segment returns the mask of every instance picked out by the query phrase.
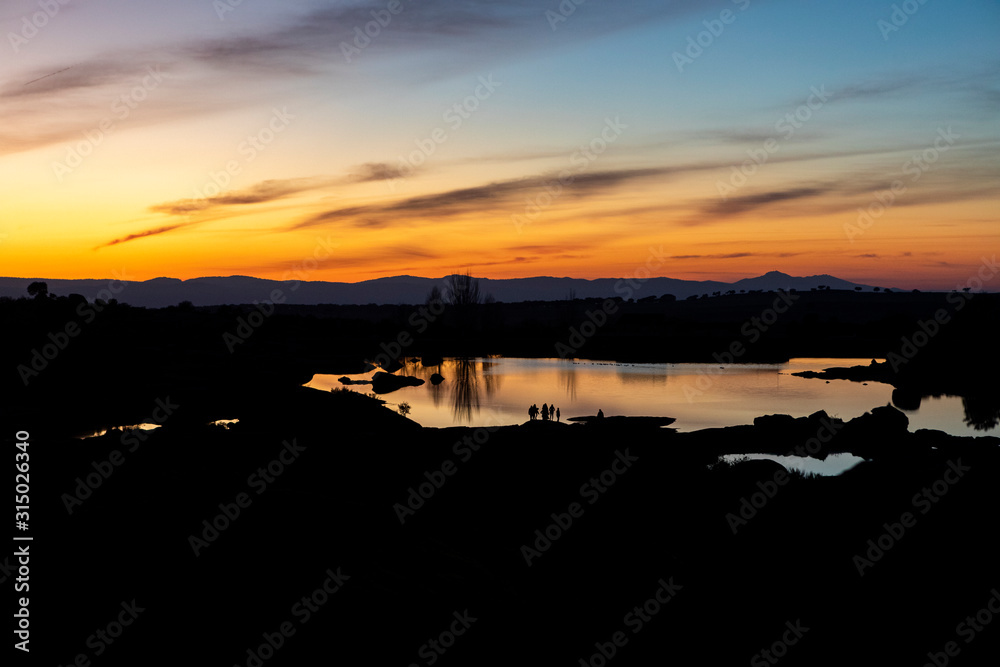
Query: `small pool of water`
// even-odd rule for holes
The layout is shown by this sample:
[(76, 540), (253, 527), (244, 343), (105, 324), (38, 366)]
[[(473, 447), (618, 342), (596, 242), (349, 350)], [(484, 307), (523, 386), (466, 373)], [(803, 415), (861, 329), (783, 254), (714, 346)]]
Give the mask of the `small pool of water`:
[(161, 424), (151, 423), (141, 423), (136, 425), (128, 425), (112, 427), (95, 431), (78, 437), (78, 439), (85, 439), (95, 437), (100, 437), (106, 435), (111, 430), (115, 429), (146, 430), (153, 430), (161, 427)]
[(839, 453), (828, 456), (825, 460), (809, 457), (787, 455), (755, 454), (723, 455), (720, 460), (732, 463), (743, 459), (762, 460), (771, 460), (777, 462), (788, 470), (816, 474), (822, 476), (837, 476), (866, 460), (849, 453)]

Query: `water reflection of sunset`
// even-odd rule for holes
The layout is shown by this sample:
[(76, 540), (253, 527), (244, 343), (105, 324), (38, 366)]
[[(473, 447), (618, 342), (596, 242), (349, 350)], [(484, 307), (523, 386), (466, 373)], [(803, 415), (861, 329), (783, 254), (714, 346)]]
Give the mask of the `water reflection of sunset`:
[[(892, 387), (878, 383), (832, 382), (796, 377), (790, 373), (836, 366), (867, 365), (871, 359), (795, 359), (784, 365), (752, 364), (636, 364), (579, 360), (494, 358), (446, 359), (439, 365), (425, 366), (410, 359), (399, 372), (426, 380), (423, 386), (404, 389), (380, 396), (392, 407), (403, 401), (411, 404), (410, 418), (428, 427), (524, 423), (530, 404), (559, 406), (563, 421), (575, 416), (595, 415), (601, 409), (607, 415), (676, 417), (673, 427), (681, 431), (749, 423), (758, 415), (780, 412), (802, 417), (820, 410), (847, 420), (891, 401)], [(964, 424), (961, 398), (925, 399), (917, 411), (907, 411), (912, 428), (935, 428), (956, 434), (973, 435), (971, 427)], [(325, 390), (342, 387), (334, 376), (316, 375), (307, 386)], [(446, 380), (436, 387), (429, 381), (433, 372), (442, 374)], [(367, 385), (349, 385), (354, 391), (371, 391)], [(351, 380), (365, 380), (369, 375), (350, 375)]]

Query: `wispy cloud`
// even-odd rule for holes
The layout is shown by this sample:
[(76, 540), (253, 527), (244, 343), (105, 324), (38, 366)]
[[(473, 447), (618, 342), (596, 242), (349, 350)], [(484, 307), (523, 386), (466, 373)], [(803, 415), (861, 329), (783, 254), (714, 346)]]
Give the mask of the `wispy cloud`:
[(179, 223), (177, 224), (164, 226), (137, 233), (131, 234), (124, 237), (118, 238), (95, 248), (95, 250), (102, 248), (109, 247), (117, 245), (134, 240), (146, 238), (166, 233), (189, 226), (197, 223)]
[(697, 259), (736, 259), (750, 257), (773, 257), (784, 258), (796, 256), (803, 253), (781, 252), (740, 252), (736, 253), (697, 254), (678, 255), (671, 256), (670, 259), (682, 260)]
[(816, 197), (837, 189), (836, 184), (827, 184), (768, 191), (742, 196), (734, 197), (724, 201), (717, 201), (703, 210), (702, 214), (711, 218), (722, 218), (741, 214), (774, 204)]
[(195, 199), (183, 199), (150, 206), (151, 212), (177, 216), (189, 215), (223, 207), (240, 206), (267, 203), (331, 185), (332, 180), (319, 178), (299, 178), (297, 179), (269, 180), (258, 183), (246, 189), (209, 198)]
[(350, 183), (363, 183), (384, 180), (390, 180), (407, 176), (408, 172), (397, 165), (383, 162), (371, 162), (356, 166), (345, 180)]
[[(296, 224), (291, 228), (300, 228), (342, 221), (350, 221), (353, 225), (363, 227), (381, 227), (415, 218), (434, 217), (438, 219), (505, 209), (516, 212), (519, 205), (523, 209), (523, 198), (526, 193), (539, 192), (557, 179), (555, 175), (544, 177), (534, 177), (496, 182), (480, 186), (456, 189), (439, 193), (408, 198), (385, 204), (375, 204), (347, 207), (330, 210), (314, 215)], [(577, 175), (573, 183), (565, 188), (562, 197), (584, 197), (596, 195), (608, 189), (620, 186), (635, 180), (650, 178), (672, 172), (668, 167), (596, 172)]]

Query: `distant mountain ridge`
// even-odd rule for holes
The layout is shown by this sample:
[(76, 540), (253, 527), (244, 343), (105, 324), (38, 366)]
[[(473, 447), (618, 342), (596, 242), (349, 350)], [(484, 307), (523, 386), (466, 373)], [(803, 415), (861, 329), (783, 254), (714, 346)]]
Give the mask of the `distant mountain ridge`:
[[(5, 277), (0, 278), (0, 297), (25, 297), (28, 284), (34, 281), (45, 281), (51, 293), (62, 296), (74, 293), (84, 295), (88, 300), (117, 298), (121, 302), (143, 307), (167, 307), (187, 300), (198, 306), (262, 302), (277, 299), (279, 303), (310, 305), (325, 303), (350, 305), (377, 304), (423, 304), (434, 286), (444, 289), (446, 278), (427, 278), (403, 275), (352, 283), (313, 281), (276, 281), (245, 276), (207, 277), (189, 279), (159, 278), (143, 281), (84, 279), (75, 280)], [(824, 285), (834, 289), (874, 288), (826, 275), (796, 277), (776, 271), (730, 283), (718, 281), (693, 281), (661, 277), (644, 280), (621, 278), (591, 279), (540, 277), (505, 279), (479, 279), (482, 292), (504, 302), (565, 300), (571, 296), (578, 298), (641, 298), (671, 294), (679, 299), (715, 292), (788, 289), (806, 291)]]

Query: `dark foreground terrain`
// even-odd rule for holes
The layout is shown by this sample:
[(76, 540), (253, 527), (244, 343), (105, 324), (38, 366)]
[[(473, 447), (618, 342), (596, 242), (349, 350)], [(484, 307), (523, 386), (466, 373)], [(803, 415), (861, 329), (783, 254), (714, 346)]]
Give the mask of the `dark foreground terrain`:
[[(147, 434), (114, 431), (101, 438), (74, 443), (32, 438), (31, 649), (51, 664), (70, 664), (81, 653), (99, 664), (148, 664), (158, 655), (205, 664), (258, 665), (252, 654), (270, 656), (267, 642), (281, 646), (265, 664), (315, 664), (317, 654), (336, 664), (605, 664), (594, 653), (614, 651), (613, 664), (661, 664), (696, 659), (703, 664), (770, 664), (760, 651), (782, 656), (782, 664), (922, 664), (953, 641), (963, 665), (988, 664), (1000, 643), (1000, 620), (977, 631), (965, 619), (986, 608), (1000, 583), (996, 554), (998, 438), (953, 438), (932, 432), (907, 433), (903, 414), (887, 407), (845, 425), (828, 417), (760, 419), (757, 425), (684, 434), (623, 423), (570, 425), (539, 421), (496, 429), (420, 429), (361, 395), (300, 389), (261, 397), (240, 409), (240, 423), (228, 428), (170, 422)], [(711, 467), (721, 452), (789, 452), (821, 455), (846, 449), (871, 459), (838, 478), (802, 478), (761, 460)], [(114, 623), (132, 601), (142, 610), (112, 643), (94, 634)]]
[[(38, 664), (401, 665), (830, 664), (991, 665), (1000, 645), (1000, 573), (996, 549), (1000, 440), (908, 431), (904, 414), (887, 406), (845, 424), (820, 413), (804, 419), (763, 415), (754, 425), (681, 434), (640, 421), (608, 419), (570, 425), (537, 421), (494, 429), (424, 429), (364, 395), (301, 388), (313, 372), (351, 373), (399, 335), (398, 320), (275, 313), (230, 353), (225, 338), (253, 308), (149, 310), (108, 305), (88, 322), (72, 299), (0, 303), (4, 319), (2, 440), (10, 461), (30, 463), (30, 528), (15, 534), (31, 537), (26, 574), (10, 551), (0, 563), (6, 600), (29, 597), (31, 654)], [(978, 400), (977, 422), (995, 421), (996, 307), (990, 295), (977, 295), (893, 374), (896, 387), (922, 395), (944, 388)], [(942, 303), (919, 295), (880, 295), (898, 301), (781, 321), (758, 338), (763, 350), (820, 356), (837, 348), (884, 359)], [(665, 303), (624, 304), (621, 318), (647, 308), (646, 322), (613, 320), (588, 342), (641, 352), (658, 340), (692, 340), (707, 331), (700, 347), (723, 352), (733, 340), (755, 347), (739, 330), (775, 296), (758, 293), (696, 313)], [(717, 465), (719, 455), (761, 452), (815, 456), (848, 451), (867, 460), (840, 477), (804, 478), (768, 461)], [(444, 316), (430, 339), (415, 338), (404, 353), (431, 354), (447, 342), (461, 342), (476, 353), (493, 352), (487, 310)], [(25, 384), (20, 368), (71, 322), (81, 327)], [(543, 310), (507, 331), (558, 333), (565, 322)], [(74, 439), (89, 429), (141, 422), (158, 422), (157, 431), (113, 430), (99, 438)], [(554, 341), (525, 335), (521, 343), (541, 349)], [(217, 419), (239, 419), (228, 428), (207, 423)], [(18, 431), (31, 444), (18, 449)]]

